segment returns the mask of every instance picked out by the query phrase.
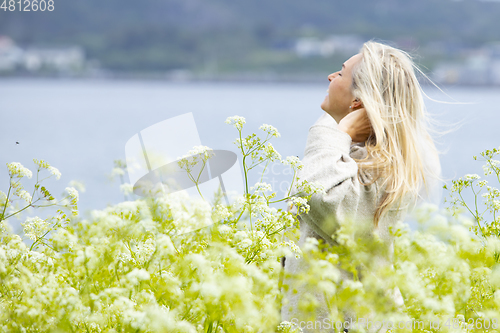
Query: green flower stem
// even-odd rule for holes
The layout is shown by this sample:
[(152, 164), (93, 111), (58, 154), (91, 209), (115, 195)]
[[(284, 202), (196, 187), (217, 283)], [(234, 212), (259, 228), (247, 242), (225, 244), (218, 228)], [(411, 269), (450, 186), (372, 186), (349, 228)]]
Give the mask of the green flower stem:
[(495, 166), (491, 163), (491, 159), (488, 159), (487, 161), (489, 165), (490, 163), (491, 168), (495, 173), (497, 177), (498, 182), (500, 183), (500, 168), (499, 168)]
[(11, 214), (4, 218), (5, 220), (19, 213), (32, 206), (30, 203), (29, 205), (28, 205), (25, 207), (16, 212)]
[[(203, 200), (204, 200), (204, 198), (202, 194), (200, 188), (199, 190), (199, 185), (197, 180), (194, 180), (194, 176), (193, 178), (190, 172), (188, 172), (188, 176), (192, 182), (196, 184), (195, 185), (197, 189), (198, 192)], [(199, 175), (198, 178), (199, 180)]]
[[(485, 237), (483, 230), (480, 224), (479, 218), (474, 214), (468, 206), (463, 198), (461, 193), (461, 189), (459, 189), (458, 193), (461, 199), (463, 204), (467, 209), (474, 217), (477, 223), (483, 237)], [(476, 199), (477, 201), (477, 197), (476, 195)]]
[[(0, 223), (3, 220), (7, 219), (5, 217), (4, 219), (6, 208), (7, 208), (7, 204), (9, 200), (10, 193), (12, 188), (12, 186), (9, 181), (9, 185), (10, 184), (8, 192), (4, 206), (3, 212), (2, 213), (0, 217)], [(13, 177), (9, 178), (12, 179), (12, 178)]]
[(270, 162), (270, 161), (269, 159), (265, 166), (263, 171), (262, 172), (260, 182), (262, 182), (265, 170), (266, 170)]
[(292, 179), (291, 184), (288, 191), (287, 196), (288, 198), (290, 195), (290, 193), (294, 183), (296, 176), (296, 172), (298, 171), (294, 168), (293, 167), (294, 173)]

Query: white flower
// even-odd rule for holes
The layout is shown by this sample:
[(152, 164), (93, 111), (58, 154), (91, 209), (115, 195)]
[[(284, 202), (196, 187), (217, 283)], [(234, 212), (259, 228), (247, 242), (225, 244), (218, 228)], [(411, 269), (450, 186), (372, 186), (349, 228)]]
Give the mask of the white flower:
[(217, 222), (223, 220), (224, 220), (232, 216), (232, 214), (226, 206), (222, 205), (219, 204), (215, 209), (215, 212), (213, 213), (213, 217)]
[(50, 224), (43, 220), (38, 217), (34, 217), (32, 218), (27, 218), (25, 222), (20, 224), (23, 226), (24, 234), (25, 232), (26, 236), (35, 241), (36, 240), (44, 235), (50, 228)]
[(128, 253), (120, 253), (117, 257), (117, 259), (121, 262), (125, 263), (126, 264), (131, 263), (135, 263), (135, 259), (133, 259), (131, 255)]
[(178, 156), (176, 159), (179, 167), (187, 171), (188, 172), (192, 172), (192, 167), (196, 165), (200, 162), (204, 163), (206, 161), (216, 155), (215, 154), (212, 149), (206, 146), (194, 146), (188, 153), (182, 156)]
[(56, 177), (57, 180), (59, 180), (61, 176), (61, 175), (60, 171), (56, 168), (52, 166), (49, 166), (48, 169), (49, 172)]
[(267, 158), (271, 160), (269, 161), (276, 161), (276, 160), (280, 161), (281, 159), (281, 155), (274, 149), (273, 145), (269, 142), (268, 142), (267, 146), (264, 147), (264, 153), (266, 157)]
[(476, 180), (480, 179), (480, 176), (476, 174), (466, 174), (465, 176), (465, 180), (470, 181)]
[(24, 177), (31, 178), (32, 176), (32, 172), (28, 169), (21, 165), (21, 164), (17, 162), (13, 162), (11, 163), (7, 163), (7, 166), (9, 170), (10, 176), (13, 177), (17, 175), (19, 178)]
[(111, 176), (113, 177), (117, 176), (121, 176), (125, 174), (125, 173), (124, 169), (119, 167), (116, 167), (112, 169)]
[(290, 201), (292, 201), (293, 205), (297, 206), (299, 214), (302, 213), (308, 213), (310, 209), (310, 207), (307, 202), (307, 199), (302, 197), (292, 197), (291, 196)]
[(294, 332), (292, 333), (299, 332), (303, 332), (302, 328), (296, 323), (287, 321), (284, 321), (280, 323), (280, 324), (277, 328), (277, 332)]
[(194, 146), (193, 149), (190, 150), (187, 155), (194, 155), (203, 154), (205, 158), (209, 158), (214, 155), (213, 150), (207, 146)]
[(150, 278), (150, 274), (146, 271), (147, 270), (134, 268), (134, 270), (127, 274), (126, 277), (129, 282), (133, 285), (137, 285), (139, 281), (143, 281), (151, 279)]
[(132, 194), (133, 192), (133, 188), (132, 184), (128, 183), (125, 183), (125, 184), (120, 185), (120, 189), (125, 195)]
[(281, 246), (282, 245), (288, 254), (289, 253), (294, 254), (296, 259), (299, 259), (302, 255), (302, 251), (298, 245), (294, 242), (292, 241), (285, 241), (287, 242), (282, 242)]
[(71, 198), (76, 200), (77, 202), (79, 198), (79, 196), (78, 191), (73, 187), (66, 187), (65, 191), (66, 191)]
[(274, 126), (266, 124), (264, 124), (258, 128), (260, 129), (267, 133), (271, 135), (271, 136), (280, 137), (280, 133), (278, 131)]
[(227, 225), (221, 224), (223, 225), (219, 225), (218, 228), (219, 233), (224, 234), (229, 234), (232, 230), (232, 228)]
[(244, 249), (252, 245), (252, 240), (247, 238), (248, 239), (243, 239), (238, 245), (240, 249)]
[(287, 156), (285, 161), (284, 159), (282, 162), (284, 165), (297, 166), (302, 166), (302, 162), (300, 160), (297, 156)]
[(234, 116), (232, 117), (228, 117), (225, 122), (227, 124), (233, 125), (236, 129), (241, 130), (243, 126), (246, 122), (244, 117), (238, 116)]
[(255, 192), (260, 192), (264, 193), (267, 192), (271, 192), (272, 190), (272, 188), (270, 184), (263, 182), (258, 182), (252, 187), (251, 188), (252, 191), (255, 190)]
[(303, 250), (307, 252), (313, 251), (318, 249), (318, 247), (319, 243), (317, 239), (313, 237), (306, 237), (306, 238), (305, 242), (303, 246)]
[(21, 190), (19, 194), (18, 195), (20, 198), (29, 203), (32, 201), (32, 198), (30, 194), (25, 190)]
[(235, 240), (241, 240), (249, 237), (248, 236), (248, 235), (246, 231), (240, 230), (241, 231), (237, 231), (234, 235)]

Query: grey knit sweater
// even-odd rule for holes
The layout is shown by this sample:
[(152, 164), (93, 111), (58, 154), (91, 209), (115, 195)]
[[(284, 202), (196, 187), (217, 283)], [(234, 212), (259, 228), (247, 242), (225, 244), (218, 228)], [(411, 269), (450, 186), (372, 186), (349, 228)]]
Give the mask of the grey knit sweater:
[[(367, 153), (363, 143), (353, 143), (350, 136), (337, 128), (337, 123), (329, 114), (324, 113), (309, 130), (303, 161), (303, 169), (298, 171), (297, 176), (301, 180), (322, 184), (327, 195), (317, 193), (313, 195), (309, 201), (310, 209), (308, 213), (299, 215), (301, 236), (298, 245), (302, 248), (307, 237), (312, 237), (323, 240), (331, 244), (335, 244), (334, 234), (338, 226), (337, 221), (349, 221), (350, 216), (355, 223), (364, 224), (365, 228), (361, 228), (368, 238), (373, 228), (373, 218), (377, 205), (385, 193), (382, 187), (382, 177), (369, 186), (362, 185), (358, 178), (358, 167), (353, 158), (362, 159)], [(390, 210), (388, 214), (380, 220), (376, 231), (382, 240), (387, 243), (392, 254), (392, 240), (388, 228), (399, 220), (404, 219), (408, 211), (415, 207), (415, 202), (407, 197), (397, 209)], [(297, 310), (298, 302), (305, 291), (294, 285), (292, 280), (285, 275), (284, 283), (290, 286), (289, 290), (285, 294), (284, 304), (281, 311), (283, 321), (300, 321), (305, 316)], [(285, 257), (285, 273), (297, 273), (304, 269), (306, 264), (302, 258), (296, 259), (293, 254)], [(321, 305), (315, 319), (321, 321), (328, 317), (328, 310), (324, 302), (322, 294), (316, 290), (307, 290), (315, 294)], [(439, 159), (427, 158), (426, 165), (435, 171), (440, 168)], [(397, 304), (403, 305), (403, 300), (398, 289), (390, 291)], [(435, 180), (431, 185), (431, 191), (435, 196), (433, 200), (437, 202), (439, 183)], [(371, 175), (364, 173), (360, 173), (361, 180), (365, 183), (371, 179)], [(355, 320), (354, 315), (346, 310), (343, 315), (346, 320)], [(335, 330), (310, 330), (304, 329), (304, 332), (335, 332)], [(350, 279), (349, 274), (341, 269), (341, 279)], [(391, 264), (385, 260), (381, 259), (379, 264)], [(292, 189), (292, 194), (298, 194), (297, 189)], [(293, 293), (293, 289), (297, 289), (297, 293)], [(429, 200), (429, 195), (423, 199)], [(296, 213), (295, 206), (292, 211)]]

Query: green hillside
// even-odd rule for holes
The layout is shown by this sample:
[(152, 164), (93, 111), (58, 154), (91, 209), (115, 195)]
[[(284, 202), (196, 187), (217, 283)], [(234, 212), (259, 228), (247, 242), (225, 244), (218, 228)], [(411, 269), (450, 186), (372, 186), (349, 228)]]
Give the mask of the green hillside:
[(296, 38), (302, 36), (312, 36), (323, 37), (334, 34), (358, 34), (364, 39), (376, 38), (385, 40), (404, 41), (418, 52), (418, 47), (433, 41), (444, 41), (467, 46), (476, 46), (486, 42), (500, 40), (500, 2), (435, 0), (407, 1), (398, 0), (364, 1), (359, 0), (341, 1), (314, 0), (306, 1), (293, 0), (253, 1), (231, 0), (113, 0), (99, 1), (95, 0), (73, 1), (55, 1), (55, 10), (51, 12), (12, 12), (0, 10), (0, 34), (9, 36), (22, 46), (80, 45), (84, 47), (87, 57), (99, 60), (103, 67), (116, 70), (155, 71), (165, 71), (175, 69), (186, 69), (201, 71), (211, 68), (224, 72), (239, 70), (265, 71), (272, 70), (276, 72), (322, 70), (339, 59), (300, 59), (290, 51)]

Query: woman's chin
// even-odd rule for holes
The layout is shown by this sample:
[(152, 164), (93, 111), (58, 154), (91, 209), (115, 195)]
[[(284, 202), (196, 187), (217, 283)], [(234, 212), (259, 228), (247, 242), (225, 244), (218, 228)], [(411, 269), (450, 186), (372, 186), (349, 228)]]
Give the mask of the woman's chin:
[(326, 112), (327, 110), (326, 104), (327, 103), (323, 102), (322, 103), (320, 106), (322, 110)]

